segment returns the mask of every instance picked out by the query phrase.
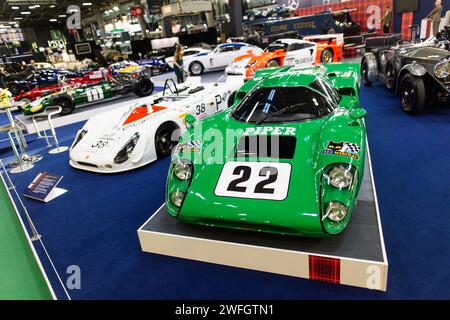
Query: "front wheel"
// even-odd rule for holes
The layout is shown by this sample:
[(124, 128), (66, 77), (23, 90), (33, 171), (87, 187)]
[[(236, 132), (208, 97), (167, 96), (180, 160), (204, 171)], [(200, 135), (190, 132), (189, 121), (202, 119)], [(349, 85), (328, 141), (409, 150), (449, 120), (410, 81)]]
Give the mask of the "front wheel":
[(322, 53), (321, 58), (321, 62), (326, 63), (328, 63), (333, 62), (334, 54), (333, 56), (333, 51), (330, 49), (325, 49)]
[(131, 85), (132, 90), (137, 96), (141, 97), (145, 97), (150, 95), (153, 93), (154, 87), (153, 81), (149, 78), (149, 77), (146, 76), (135, 79), (133, 79)]
[(425, 93), (426, 95), (424, 80), (420, 77), (418, 77), (408, 73), (408, 74), (403, 77), (401, 81), (400, 88), (401, 104), (404, 111), (410, 114), (419, 114), (423, 111), (425, 103)]
[(177, 128), (174, 124), (169, 123), (165, 123), (160, 126), (156, 132), (155, 137), (155, 148), (158, 159), (165, 157), (171, 154), (172, 150), (177, 143), (177, 141), (172, 140), (173, 134)]
[(278, 61), (276, 60), (271, 60), (267, 63), (267, 67), (269, 68), (273, 68), (281, 66), (280, 65)]
[(386, 69), (386, 86), (389, 90), (393, 90), (395, 89), (395, 85), (397, 78), (396, 71), (394, 66), (392, 63), (388, 63)]
[(191, 63), (189, 67), (189, 70), (192, 75), (197, 76), (201, 75), (203, 73), (204, 69), (203, 65), (199, 62), (197, 61), (195, 61)]
[(372, 83), (369, 79), (369, 64), (367, 60), (367, 59), (364, 58), (362, 62), (361, 69), (362, 82), (364, 86), (369, 87), (373, 84)]
[(75, 106), (74, 102), (70, 96), (66, 95), (60, 95), (53, 99), (53, 104), (61, 107), (62, 111), (61, 111), (60, 115), (67, 115), (73, 112), (75, 108)]

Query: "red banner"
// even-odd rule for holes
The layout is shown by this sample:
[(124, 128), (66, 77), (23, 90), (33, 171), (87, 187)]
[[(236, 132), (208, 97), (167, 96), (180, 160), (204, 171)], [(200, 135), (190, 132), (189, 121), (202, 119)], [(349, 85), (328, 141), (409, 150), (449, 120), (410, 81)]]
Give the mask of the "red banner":
[[(369, 26), (375, 27), (376, 30), (382, 30), (382, 24), (379, 20), (384, 17), (386, 10), (386, 5), (389, 5), (393, 12), (393, 0), (351, 0), (346, 2), (336, 3), (331, 3), (327, 5), (323, 5), (305, 8), (302, 8), (295, 10), (295, 16), (301, 16), (310, 15), (324, 12), (325, 10), (330, 9), (333, 11), (338, 11), (346, 9), (356, 9), (358, 10), (350, 13), (354, 21), (360, 24), (363, 32), (367, 31)], [(391, 25), (391, 32), (393, 29), (393, 19)]]

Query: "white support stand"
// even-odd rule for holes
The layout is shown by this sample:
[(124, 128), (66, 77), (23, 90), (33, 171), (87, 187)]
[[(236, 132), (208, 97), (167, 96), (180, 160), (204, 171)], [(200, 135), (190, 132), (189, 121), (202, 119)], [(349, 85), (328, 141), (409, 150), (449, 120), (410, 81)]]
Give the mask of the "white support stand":
[(42, 135), (38, 126), (37, 119), (42, 117), (47, 119), (48, 125), (50, 129), (51, 136), (54, 141), (55, 148), (48, 151), (49, 154), (56, 154), (61, 153), (66, 151), (70, 148), (66, 146), (60, 146), (57, 137), (55, 129), (53, 124), (52, 117), (57, 115), (61, 113), (62, 109), (60, 106), (56, 106), (52, 107), (48, 107), (47, 110), (54, 109), (56, 110), (51, 112), (47, 114), (36, 115), (32, 117), (33, 124), (37, 134), (38, 138), (45, 138), (47, 143), (47, 147), (51, 147), (51, 144), (49, 140), (49, 137), (44, 129)]

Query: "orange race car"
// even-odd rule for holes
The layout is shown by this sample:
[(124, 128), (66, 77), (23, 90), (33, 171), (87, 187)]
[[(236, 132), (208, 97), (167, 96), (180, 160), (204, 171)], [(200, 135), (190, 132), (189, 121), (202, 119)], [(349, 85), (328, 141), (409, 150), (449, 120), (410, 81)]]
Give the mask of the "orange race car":
[(327, 35), (320, 35), (304, 37), (304, 41), (315, 42), (317, 46), (316, 64), (322, 63), (337, 62), (342, 60), (343, 55), (343, 51), (344, 41), (343, 34), (331, 34)]
[(277, 67), (287, 65), (309, 65), (324, 62), (340, 61), (342, 59), (343, 35), (337, 34), (335, 35), (322, 35), (309, 37), (302, 40), (298, 39), (281, 39), (277, 40), (271, 44), (260, 54), (248, 54), (235, 58), (225, 71), (227, 75), (243, 75), (247, 79), (252, 78), (258, 69), (269, 67)]

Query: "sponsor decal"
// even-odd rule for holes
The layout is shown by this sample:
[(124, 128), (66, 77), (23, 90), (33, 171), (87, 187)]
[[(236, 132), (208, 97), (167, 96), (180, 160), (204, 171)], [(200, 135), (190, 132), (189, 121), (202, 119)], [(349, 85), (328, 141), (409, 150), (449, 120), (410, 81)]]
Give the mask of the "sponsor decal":
[(358, 160), (359, 159), (359, 155), (358, 154), (361, 149), (357, 144), (348, 142), (344, 142), (336, 143), (332, 141), (331, 140), (325, 150), (323, 150), (322, 154), (326, 154), (337, 155), (341, 156), (348, 157)]
[(290, 127), (277, 127), (265, 126), (263, 127), (247, 128), (244, 134), (245, 135), (278, 135), (295, 136), (296, 130), (296, 128)]
[(202, 141), (194, 140), (193, 141), (189, 141), (185, 143), (181, 144), (176, 147), (175, 153), (188, 153), (201, 152)]

